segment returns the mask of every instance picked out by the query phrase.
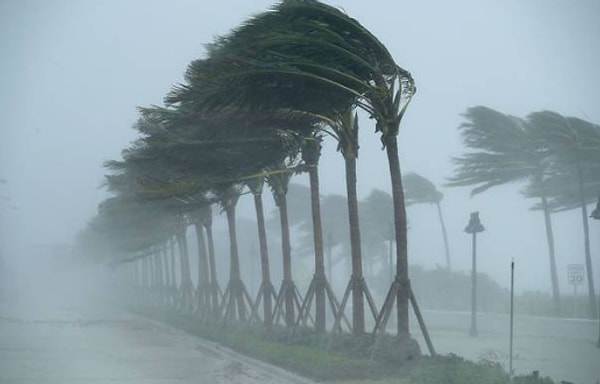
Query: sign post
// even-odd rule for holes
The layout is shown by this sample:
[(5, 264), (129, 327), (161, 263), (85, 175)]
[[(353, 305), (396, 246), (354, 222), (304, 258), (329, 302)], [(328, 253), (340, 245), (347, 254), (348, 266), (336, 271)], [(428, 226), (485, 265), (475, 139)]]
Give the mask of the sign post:
[(585, 269), (583, 264), (569, 264), (568, 266), (567, 275), (568, 279), (568, 283), (574, 287), (574, 317), (577, 317), (578, 308), (577, 305), (577, 285), (583, 285), (585, 281)]

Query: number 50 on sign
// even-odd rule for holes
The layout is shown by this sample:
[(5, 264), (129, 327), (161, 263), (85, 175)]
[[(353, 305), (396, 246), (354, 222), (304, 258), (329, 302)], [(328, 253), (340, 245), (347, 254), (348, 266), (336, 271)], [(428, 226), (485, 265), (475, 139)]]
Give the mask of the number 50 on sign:
[(568, 267), (567, 276), (568, 274), (568, 283), (572, 285), (582, 285), (584, 282), (584, 268), (583, 264), (569, 264)]

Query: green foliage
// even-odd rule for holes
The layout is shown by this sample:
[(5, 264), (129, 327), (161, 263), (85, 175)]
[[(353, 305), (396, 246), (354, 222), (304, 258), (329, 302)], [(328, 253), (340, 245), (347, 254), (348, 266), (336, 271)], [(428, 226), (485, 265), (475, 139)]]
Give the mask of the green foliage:
[(541, 171), (541, 158), (537, 141), (533, 140), (526, 130), (527, 126), (525, 121), (514, 116), (506, 115), (492, 109), (481, 106), (477, 106), (468, 109), (463, 115), (466, 121), (459, 127), (465, 146), (473, 150), (452, 161), (457, 165), (454, 175), (449, 178), (448, 186), (475, 186), (471, 192), (472, 196), (493, 187), (515, 181), (526, 180)]
[(411, 376), (409, 382), (412, 384), (506, 384), (510, 383), (510, 377), (499, 364), (495, 363), (485, 362), (475, 363), (455, 355), (450, 355), (446, 356), (440, 356), (433, 358), (426, 358), (415, 372)]
[(403, 177), (403, 183), (406, 201), (407, 205), (423, 203), (429, 203), (431, 204), (438, 203), (443, 199), (443, 195), (430, 180), (416, 173), (410, 173)]
[(512, 381), (513, 384), (554, 384), (554, 382), (551, 378), (547, 377), (541, 377), (536, 373), (528, 375), (522, 375), (514, 377)]

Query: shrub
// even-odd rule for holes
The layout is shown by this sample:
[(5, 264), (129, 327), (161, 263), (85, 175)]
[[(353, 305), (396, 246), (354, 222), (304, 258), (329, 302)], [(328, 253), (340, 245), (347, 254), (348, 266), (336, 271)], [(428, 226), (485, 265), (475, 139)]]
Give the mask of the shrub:
[(409, 381), (412, 384), (506, 384), (510, 383), (510, 377), (498, 363), (484, 362), (476, 363), (452, 354), (445, 356), (438, 356), (431, 358), (424, 358), (419, 366), (412, 374)]

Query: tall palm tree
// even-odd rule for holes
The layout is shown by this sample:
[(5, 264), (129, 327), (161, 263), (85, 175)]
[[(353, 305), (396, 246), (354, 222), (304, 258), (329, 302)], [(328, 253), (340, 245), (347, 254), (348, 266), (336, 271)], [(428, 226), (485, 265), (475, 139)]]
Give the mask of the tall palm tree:
[[(522, 119), (501, 113), (490, 108), (481, 106), (477, 106), (468, 109), (464, 114), (466, 121), (459, 126), (464, 144), (474, 151), (465, 154), (461, 157), (453, 159), (457, 166), (447, 185), (452, 186), (476, 186), (471, 190), (471, 195), (476, 195), (496, 186), (513, 182), (524, 181), (531, 183), (539, 183), (547, 178), (549, 173), (547, 154), (544, 144), (533, 130), (531, 124)], [(541, 203), (544, 208), (544, 216), (549, 254), (550, 275), (554, 305), (556, 314), (560, 314), (560, 297), (554, 245), (554, 239), (550, 215), (551, 211), (547, 204), (547, 192), (540, 188), (540, 193), (537, 197), (541, 199)]]
[(242, 188), (241, 184), (232, 183), (224, 184), (221, 188), (215, 189), (216, 196), (219, 202), (226, 214), (228, 226), (230, 250), (230, 269), (229, 280), (225, 290), (220, 312), (223, 316), (224, 321), (235, 319), (242, 321), (246, 321), (248, 308), (254, 308), (252, 299), (250, 297), (241, 277), (240, 271), (239, 250), (237, 240), (236, 217), (236, 206), (241, 193)]
[[(356, 336), (365, 332), (364, 300), (365, 295), (375, 318), (377, 311), (364, 280), (362, 260), (362, 248), (360, 234), (360, 228), (358, 204), (356, 170), (356, 163), (358, 156), (358, 117), (351, 109), (339, 115), (337, 119), (329, 124), (331, 134), (338, 140), (338, 149), (343, 155), (345, 162), (345, 168), (349, 225), (352, 272), (351, 277), (341, 303), (340, 312), (344, 310), (349, 294), (352, 293), (353, 315), (352, 331)], [(333, 328), (336, 329), (341, 317), (339, 313)]]
[[(554, 180), (549, 180), (546, 185), (553, 184), (554, 188), (549, 189), (548, 193), (554, 197), (552, 205), (568, 209), (574, 207), (574, 203), (580, 207), (582, 216), (585, 257), (588, 284), (589, 316), (594, 319), (599, 314), (595, 296), (589, 236), (587, 205), (595, 201), (597, 193), (600, 158), (600, 126), (578, 118), (566, 117), (552, 111), (543, 111), (530, 114), (527, 118), (532, 130), (543, 142), (547, 149)], [(586, 184), (591, 184), (595, 189), (593, 193), (586, 193)], [(574, 194), (572, 186), (576, 186)]]
[(441, 201), (443, 198), (443, 193), (439, 191), (431, 181), (424, 177), (415, 173), (409, 173), (403, 178), (405, 189), (406, 201), (407, 205), (423, 203), (435, 204), (437, 209), (439, 219), (443, 237), (447, 268), (451, 269), (450, 251), (449, 248), (447, 234), (441, 208)]
[(179, 86), (167, 99), (167, 103), (177, 103), (198, 110), (212, 110), (232, 107), (259, 109), (281, 108), (284, 99), (290, 109), (314, 113), (318, 115), (333, 111), (346, 111), (352, 104), (364, 110), (377, 121), (375, 130), (380, 133), (388, 158), (394, 203), (397, 258), (396, 280), (392, 286), (376, 328), (383, 330), (382, 321), (387, 319), (395, 301), (398, 314), (398, 336), (408, 336), (408, 303), (409, 289), (406, 232), (406, 217), (397, 143), (400, 122), (415, 91), (414, 83), (410, 74), (396, 64), (391, 55), (379, 40), (358, 22), (337, 9), (319, 1), (284, 1), (269, 12), (254, 17), (228, 36), (220, 39), (209, 49), (209, 59), (196, 61), (191, 64), (186, 75), (187, 84)]
[(321, 214), (321, 203), (318, 167), (321, 152), (322, 132), (313, 130), (304, 136), (301, 148), (301, 155), (308, 172), (310, 187), (310, 201), (312, 225), (312, 240), (314, 252), (314, 264), (315, 272), (308, 289), (298, 317), (306, 322), (312, 301), (314, 296), (315, 304), (315, 328), (317, 332), (325, 332), (326, 328), (326, 299), (328, 299), (333, 317), (337, 318), (340, 306), (327, 278), (325, 271), (325, 261), (323, 231), (323, 224)]

